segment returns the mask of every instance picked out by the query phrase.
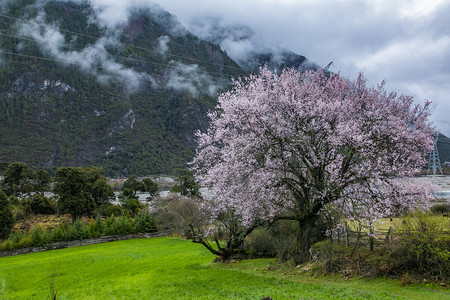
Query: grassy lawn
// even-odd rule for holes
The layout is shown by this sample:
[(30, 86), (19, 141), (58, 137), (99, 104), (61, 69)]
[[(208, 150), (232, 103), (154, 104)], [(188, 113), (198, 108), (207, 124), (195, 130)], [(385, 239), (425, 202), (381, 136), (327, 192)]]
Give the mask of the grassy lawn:
[(57, 291), (57, 299), (259, 299), (269, 295), (274, 299), (450, 299), (450, 294), (444, 294), (425, 289), (438, 289), (437, 287), (421, 285), (403, 286), (397, 281), (381, 280), (369, 281), (361, 279), (347, 280), (336, 277), (323, 277), (311, 278), (295, 268), (283, 267), (267, 271), (267, 267), (273, 260), (264, 259), (243, 261), (239, 263), (221, 264), (210, 263), (215, 258), (203, 246), (179, 239), (171, 238), (155, 238), (151, 239), (130, 240), (9, 257), (0, 258), (0, 299), (49, 299), (51, 284)]

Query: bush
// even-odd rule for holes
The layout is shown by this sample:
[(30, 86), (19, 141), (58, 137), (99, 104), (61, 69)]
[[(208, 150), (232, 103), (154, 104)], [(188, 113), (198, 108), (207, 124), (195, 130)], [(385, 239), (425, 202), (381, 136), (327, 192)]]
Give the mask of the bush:
[(8, 197), (8, 201), (9, 201), (11, 205), (15, 205), (19, 204), (19, 200), (17, 196), (13, 195), (11, 195)]
[(258, 257), (272, 257), (276, 255), (276, 240), (274, 236), (269, 232), (267, 228), (260, 228), (254, 230), (246, 239), (244, 248), (251, 256)]
[(1, 245), (0, 243), (0, 250), (3, 251), (9, 251), (14, 249), (13, 244), (8, 238), (7, 240), (3, 241)]
[(124, 202), (123, 207), (133, 215), (137, 214), (143, 207), (143, 205), (137, 199), (133, 198), (129, 198), (128, 200)]
[(110, 217), (106, 218), (104, 224), (105, 225), (104, 232), (107, 235), (113, 235), (115, 234), (114, 229), (115, 219), (114, 215), (111, 214)]
[(29, 235), (24, 235), (21, 240), (16, 244), (16, 248), (28, 248), (32, 246), (33, 246), (33, 240), (31, 236)]
[(436, 204), (438, 205), (434, 205), (431, 209), (431, 212), (435, 214), (442, 215), (448, 215), (450, 212), (450, 205), (442, 204)]
[(117, 217), (121, 215), (123, 210), (121, 206), (117, 205), (109, 205), (104, 208), (102, 214), (105, 216), (110, 216), (112, 215)]
[(15, 232), (14, 232), (10, 235), (9, 240), (11, 242), (10, 247), (11, 245), (11, 249), (13, 249), (20, 248), (16, 245), (18, 245), (20, 241), (26, 234), (17, 231)]
[(14, 217), (12, 211), (11, 206), (6, 195), (3, 191), (0, 190), (0, 240), (5, 238), (9, 235), (14, 224)]
[(94, 226), (94, 230), (96, 234), (97, 237), (103, 236), (103, 235), (105, 232), (105, 225), (103, 220), (101, 216), (99, 215), (97, 215)]
[(46, 234), (42, 229), (41, 227), (38, 227), (33, 230), (32, 230), (30, 234), (32, 239), (32, 245), (35, 247), (41, 246), (49, 242), (49, 240)]
[(72, 225), (68, 233), (69, 240), (83, 240), (89, 238), (89, 234), (87, 226), (84, 222), (79, 219), (77, 219)]
[(161, 230), (171, 233), (177, 233), (185, 235), (186, 238), (191, 238), (202, 231), (209, 225), (210, 215), (207, 210), (202, 204), (203, 199), (182, 196), (175, 194), (170, 194), (169, 196), (164, 198), (160, 197), (155, 197), (153, 201), (156, 208), (155, 215), (155, 219)]
[(392, 252), (392, 259), (395, 265), (395, 269), (405, 270), (411, 274), (421, 274), (427, 277), (443, 280), (448, 280), (450, 277), (450, 232), (448, 231), (450, 227), (450, 220), (435, 217), (429, 214), (419, 213), (411, 217), (407, 218), (398, 231), (399, 240), (397, 247)]
[(31, 204), (30, 206), (30, 201), (21, 201), (21, 202), (15, 205), (13, 205), (12, 210), (14, 218), (17, 221), (23, 220), (29, 217), (32, 213)]
[(66, 223), (61, 223), (52, 231), (51, 236), (51, 241), (54, 242), (60, 242), (68, 240), (69, 238), (70, 225)]
[(31, 209), (34, 214), (54, 214), (56, 211), (56, 206), (57, 206), (56, 202), (52, 202), (50, 199), (39, 194), (36, 194), (31, 198), (30, 203)]
[(154, 220), (151, 216), (149, 211), (148, 210), (144, 210), (139, 212), (136, 216), (134, 220), (135, 231), (137, 232), (144, 233), (156, 232), (157, 228), (156, 224)]
[(295, 255), (296, 237), (296, 233), (298, 229), (297, 222), (288, 220), (284, 220), (276, 223), (271, 229), (271, 235), (273, 236), (276, 254), (277, 257), (282, 261), (287, 261), (293, 259)]
[(112, 227), (112, 231), (114, 235), (125, 235), (133, 232), (134, 231), (134, 227), (131, 219), (129, 215), (127, 214), (128, 215), (123, 215), (118, 218), (114, 223)]

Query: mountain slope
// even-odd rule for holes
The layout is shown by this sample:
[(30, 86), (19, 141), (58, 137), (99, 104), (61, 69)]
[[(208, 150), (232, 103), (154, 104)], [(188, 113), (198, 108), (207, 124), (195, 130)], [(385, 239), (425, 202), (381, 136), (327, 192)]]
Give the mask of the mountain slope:
[(174, 17), (158, 8), (132, 11), (127, 22), (112, 28), (101, 24), (92, 8), (85, 2), (78, 4), (72, 2), (20, 0), (4, 5), (0, 24), (0, 162), (24, 161), (34, 167), (50, 169), (65, 165), (102, 165), (110, 176), (134, 174), (167, 173), (176, 167), (182, 167), (193, 155), (195, 146), (194, 131), (207, 128), (206, 112), (214, 106), (216, 93), (230, 84), (230, 78), (246, 73), (217, 46), (199, 39), (181, 26)]
[(234, 60), (245, 70), (249, 72), (258, 72), (261, 66), (266, 65), (272, 70), (280, 72), (285, 68), (293, 67), (302, 70), (318, 69), (318, 65), (310, 61), (305, 57), (278, 46), (268, 45), (264, 44), (262, 37), (258, 37), (249, 27), (242, 25), (234, 25), (224, 24), (221, 19), (213, 18), (204, 18), (202, 19), (196, 19), (190, 22), (189, 26), (193, 33), (205, 40), (221, 46), (228, 54)]

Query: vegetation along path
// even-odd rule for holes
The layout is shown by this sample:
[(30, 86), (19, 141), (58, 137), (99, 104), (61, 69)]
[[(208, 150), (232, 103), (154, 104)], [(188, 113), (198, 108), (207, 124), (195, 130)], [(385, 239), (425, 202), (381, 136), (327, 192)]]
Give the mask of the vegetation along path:
[(426, 286), (401, 286), (398, 282), (386, 280), (367, 281), (362, 279), (346, 280), (333, 277), (323, 277), (312, 278), (296, 270), (297, 275), (286, 276), (279, 270), (271, 271), (266, 268), (272, 260), (250, 260), (240, 263), (217, 264), (211, 262), (214, 258), (203, 246), (183, 240), (174, 238), (155, 238), (122, 241), (15, 256), (0, 258), (0, 299), (47, 299), (56, 294), (58, 299), (260, 299), (269, 295), (274, 299), (441, 299), (447, 295), (423, 289)]

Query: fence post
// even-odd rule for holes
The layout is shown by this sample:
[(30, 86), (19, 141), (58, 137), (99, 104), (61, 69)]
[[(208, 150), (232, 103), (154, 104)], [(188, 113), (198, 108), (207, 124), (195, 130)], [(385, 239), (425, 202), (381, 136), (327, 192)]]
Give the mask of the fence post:
[(392, 229), (393, 231), (392, 227), (389, 227), (388, 231), (385, 238), (385, 243), (391, 243), (392, 239)]

